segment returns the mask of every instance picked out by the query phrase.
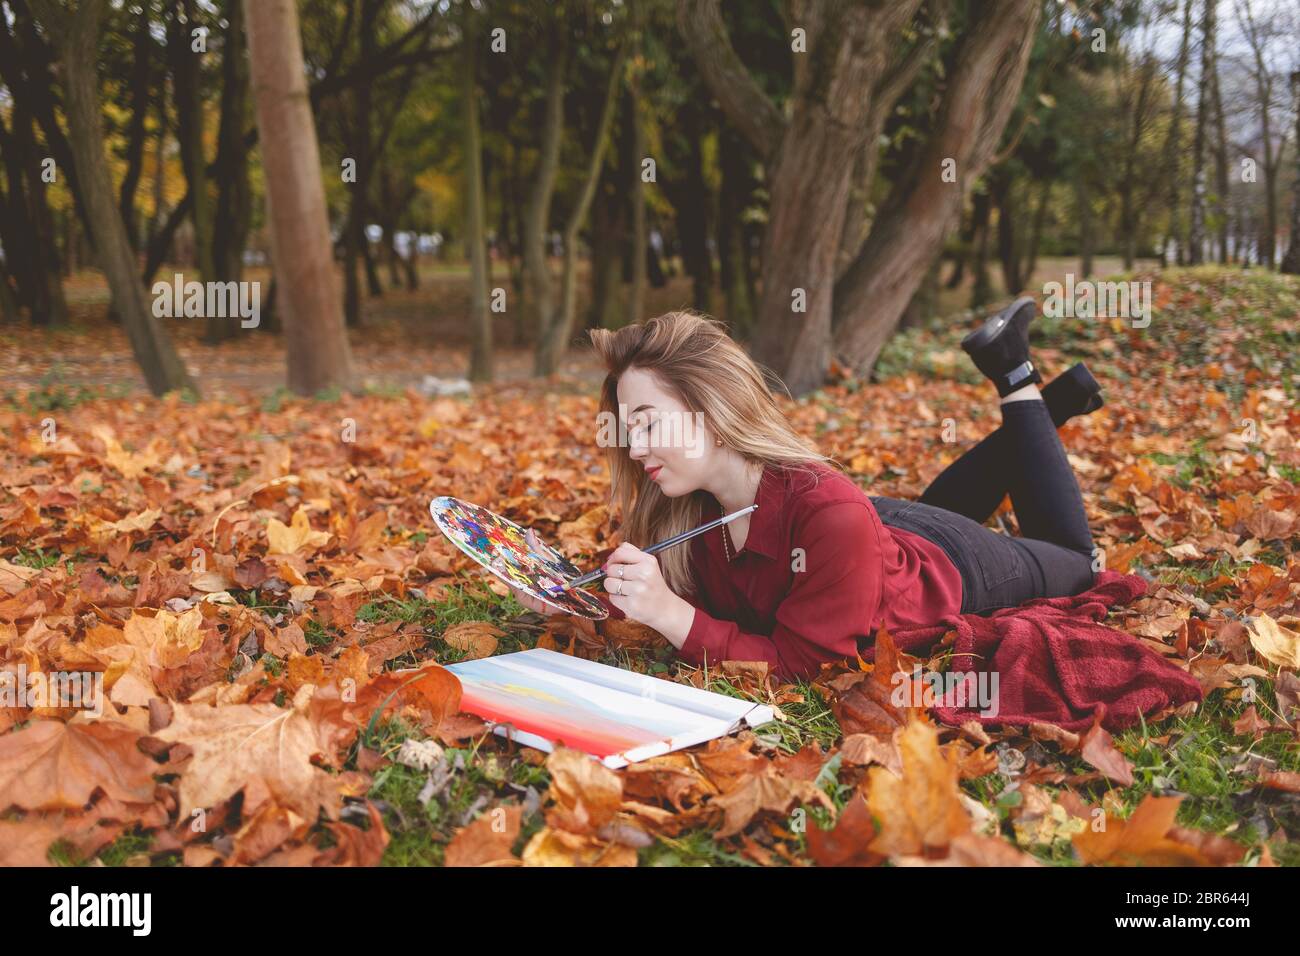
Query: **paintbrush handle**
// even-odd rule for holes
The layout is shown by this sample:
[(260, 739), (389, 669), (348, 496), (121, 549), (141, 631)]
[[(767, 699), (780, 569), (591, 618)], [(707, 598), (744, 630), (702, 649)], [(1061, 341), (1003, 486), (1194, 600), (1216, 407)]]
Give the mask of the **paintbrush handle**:
[[(696, 528), (683, 532), (650, 546), (644, 551), (648, 554), (656, 554), (676, 545), (692, 539), (713, 529), (752, 512), (759, 506), (754, 504), (704, 524)], [(604, 569), (597, 569), (581, 575), (566, 584), (562, 589), (567, 591), (597, 581), (605, 576)]]

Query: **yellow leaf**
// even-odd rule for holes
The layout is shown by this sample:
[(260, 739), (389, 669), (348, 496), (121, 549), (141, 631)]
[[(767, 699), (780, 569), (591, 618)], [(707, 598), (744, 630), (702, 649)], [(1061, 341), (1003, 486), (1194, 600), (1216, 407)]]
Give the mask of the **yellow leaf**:
[(443, 639), (449, 646), (466, 652), (470, 660), (491, 656), (495, 651), (498, 643), (497, 638), (506, 633), (485, 621), (467, 621), (451, 626), (443, 633)]
[(292, 554), (303, 548), (315, 549), (324, 545), (330, 538), (329, 532), (312, 531), (306, 510), (300, 506), (291, 519), (291, 523), (288, 527), (275, 518), (268, 519), (267, 534), (269, 545), (269, 553), (280, 554)]
[(936, 728), (927, 723), (913, 720), (898, 736), (902, 765), (902, 778), (878, 766), (869, 770), (867, 800), (873, 816), (880, 822), (881, 830), (871, 845), (872, 849), (892, 856), (927, 855), (926, 851), (945, 850), (954, 838), (971, 830), (969, 817), (960, 799), (958, 762), (939, 748)]
[(1250, 641), (1255, 650), (1267, 660), (1277, 665), (1293, 669), (1300, 668), (1300, 633), (1282, 626), (1266, 614), (1260, 614), (1255, 620), (1250, 629)]

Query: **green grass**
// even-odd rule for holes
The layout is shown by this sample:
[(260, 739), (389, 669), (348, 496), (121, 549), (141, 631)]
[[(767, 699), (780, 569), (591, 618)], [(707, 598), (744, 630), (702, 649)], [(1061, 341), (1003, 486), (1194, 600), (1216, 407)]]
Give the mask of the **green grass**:
[[(522, 802), (530, 787), (540, 800), (550, 783), (547, 771), (489, 749), (485, 753), (477, 743), (467, 748), (444, 748), (445, 761), (452, 770), (441, 789), (422, 804), (420, 794), (431, 774), (393, 762), (376, 773), (368, 796), (382, 807), (391, 839), (382, 861), (387, 866), (442, 866), (447, 845), (458, 830), (492, 807)], [(397, 718), (381, 723), (372, 742), (377, 752), (393, 758), (405, 739), (421, 737), (409, 724)], [(531, 813), (522, 820), (521, 831), (513, 849), (518, 854), (542, 824), (541, 813)]]

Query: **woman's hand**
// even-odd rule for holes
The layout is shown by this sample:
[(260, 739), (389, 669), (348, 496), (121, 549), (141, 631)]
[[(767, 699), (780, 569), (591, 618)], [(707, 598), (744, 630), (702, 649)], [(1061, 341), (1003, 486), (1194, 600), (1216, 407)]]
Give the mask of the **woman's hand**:
[(630, 619), (647, 625), (658, 631), (678, 648), (684, 643), (694, 619), (695, 608), (670, 589), (663, 578), (657, 558), (625, 542), (610, 555), (603, 567), (606, 574), (603, 585), (610, 596), (609, 600)]

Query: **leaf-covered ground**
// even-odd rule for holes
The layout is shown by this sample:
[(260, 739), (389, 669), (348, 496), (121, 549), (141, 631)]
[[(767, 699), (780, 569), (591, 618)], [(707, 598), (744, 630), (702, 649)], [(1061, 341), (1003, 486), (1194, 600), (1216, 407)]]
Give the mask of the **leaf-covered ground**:
[[(959, 730), (892, 706), (880, 688), (912, 659), (883, 652), (873, 672), (845, 664), (811, 683), (780, 685), (749, 665), (702, 673), (676, 663), (666, 642), (639, 625), (542, 617), (523, 610), (441, 539), (426, 514), (430, 497), (451, 492), (530, 524), (583, 562), (614, 546), (590, 375), (432, 399), (393, 390), (315, 400), (270, 397), (204, 402), (111, 395), (54, 382), (13, 391), (0, 409), (0, 649), (14, 675), (98, 672), (109, 702), (99, 717), (33, 693), (0, 709), (0, 863), (215, 864), (970, 864), (1300, 864), (1300, 558), (1300, 461), (1295, 358), (1300, 342), (1300, 283), (1275, 276), (1207, 270), (1151, 276), (1157, 310), (1145, 331), (1116, 320), (1038, 320), (1037, 358), (1052, 373), (1083, 357), (1106, 386), (1107, 407), (1063, 430), (1107, 566), (1149, 577), (1149, 596), (1109, 618), (1200, 680), (1206, 702), (1119, 734)], [(505, 742), (458, 709), (458, 685), (438, 663), (539, 645), (776, 705), (781, 721), (615, 772), (564, 748), (550, 756)], [(998, 421), (995, 401), (956, 347), (962, 324), (902, 335), (887, 351), (880, 384), (845, 382), (786, 408), (870, 492), (908, 498)], [(868, 720), (849, 694), (878, 703)]]

